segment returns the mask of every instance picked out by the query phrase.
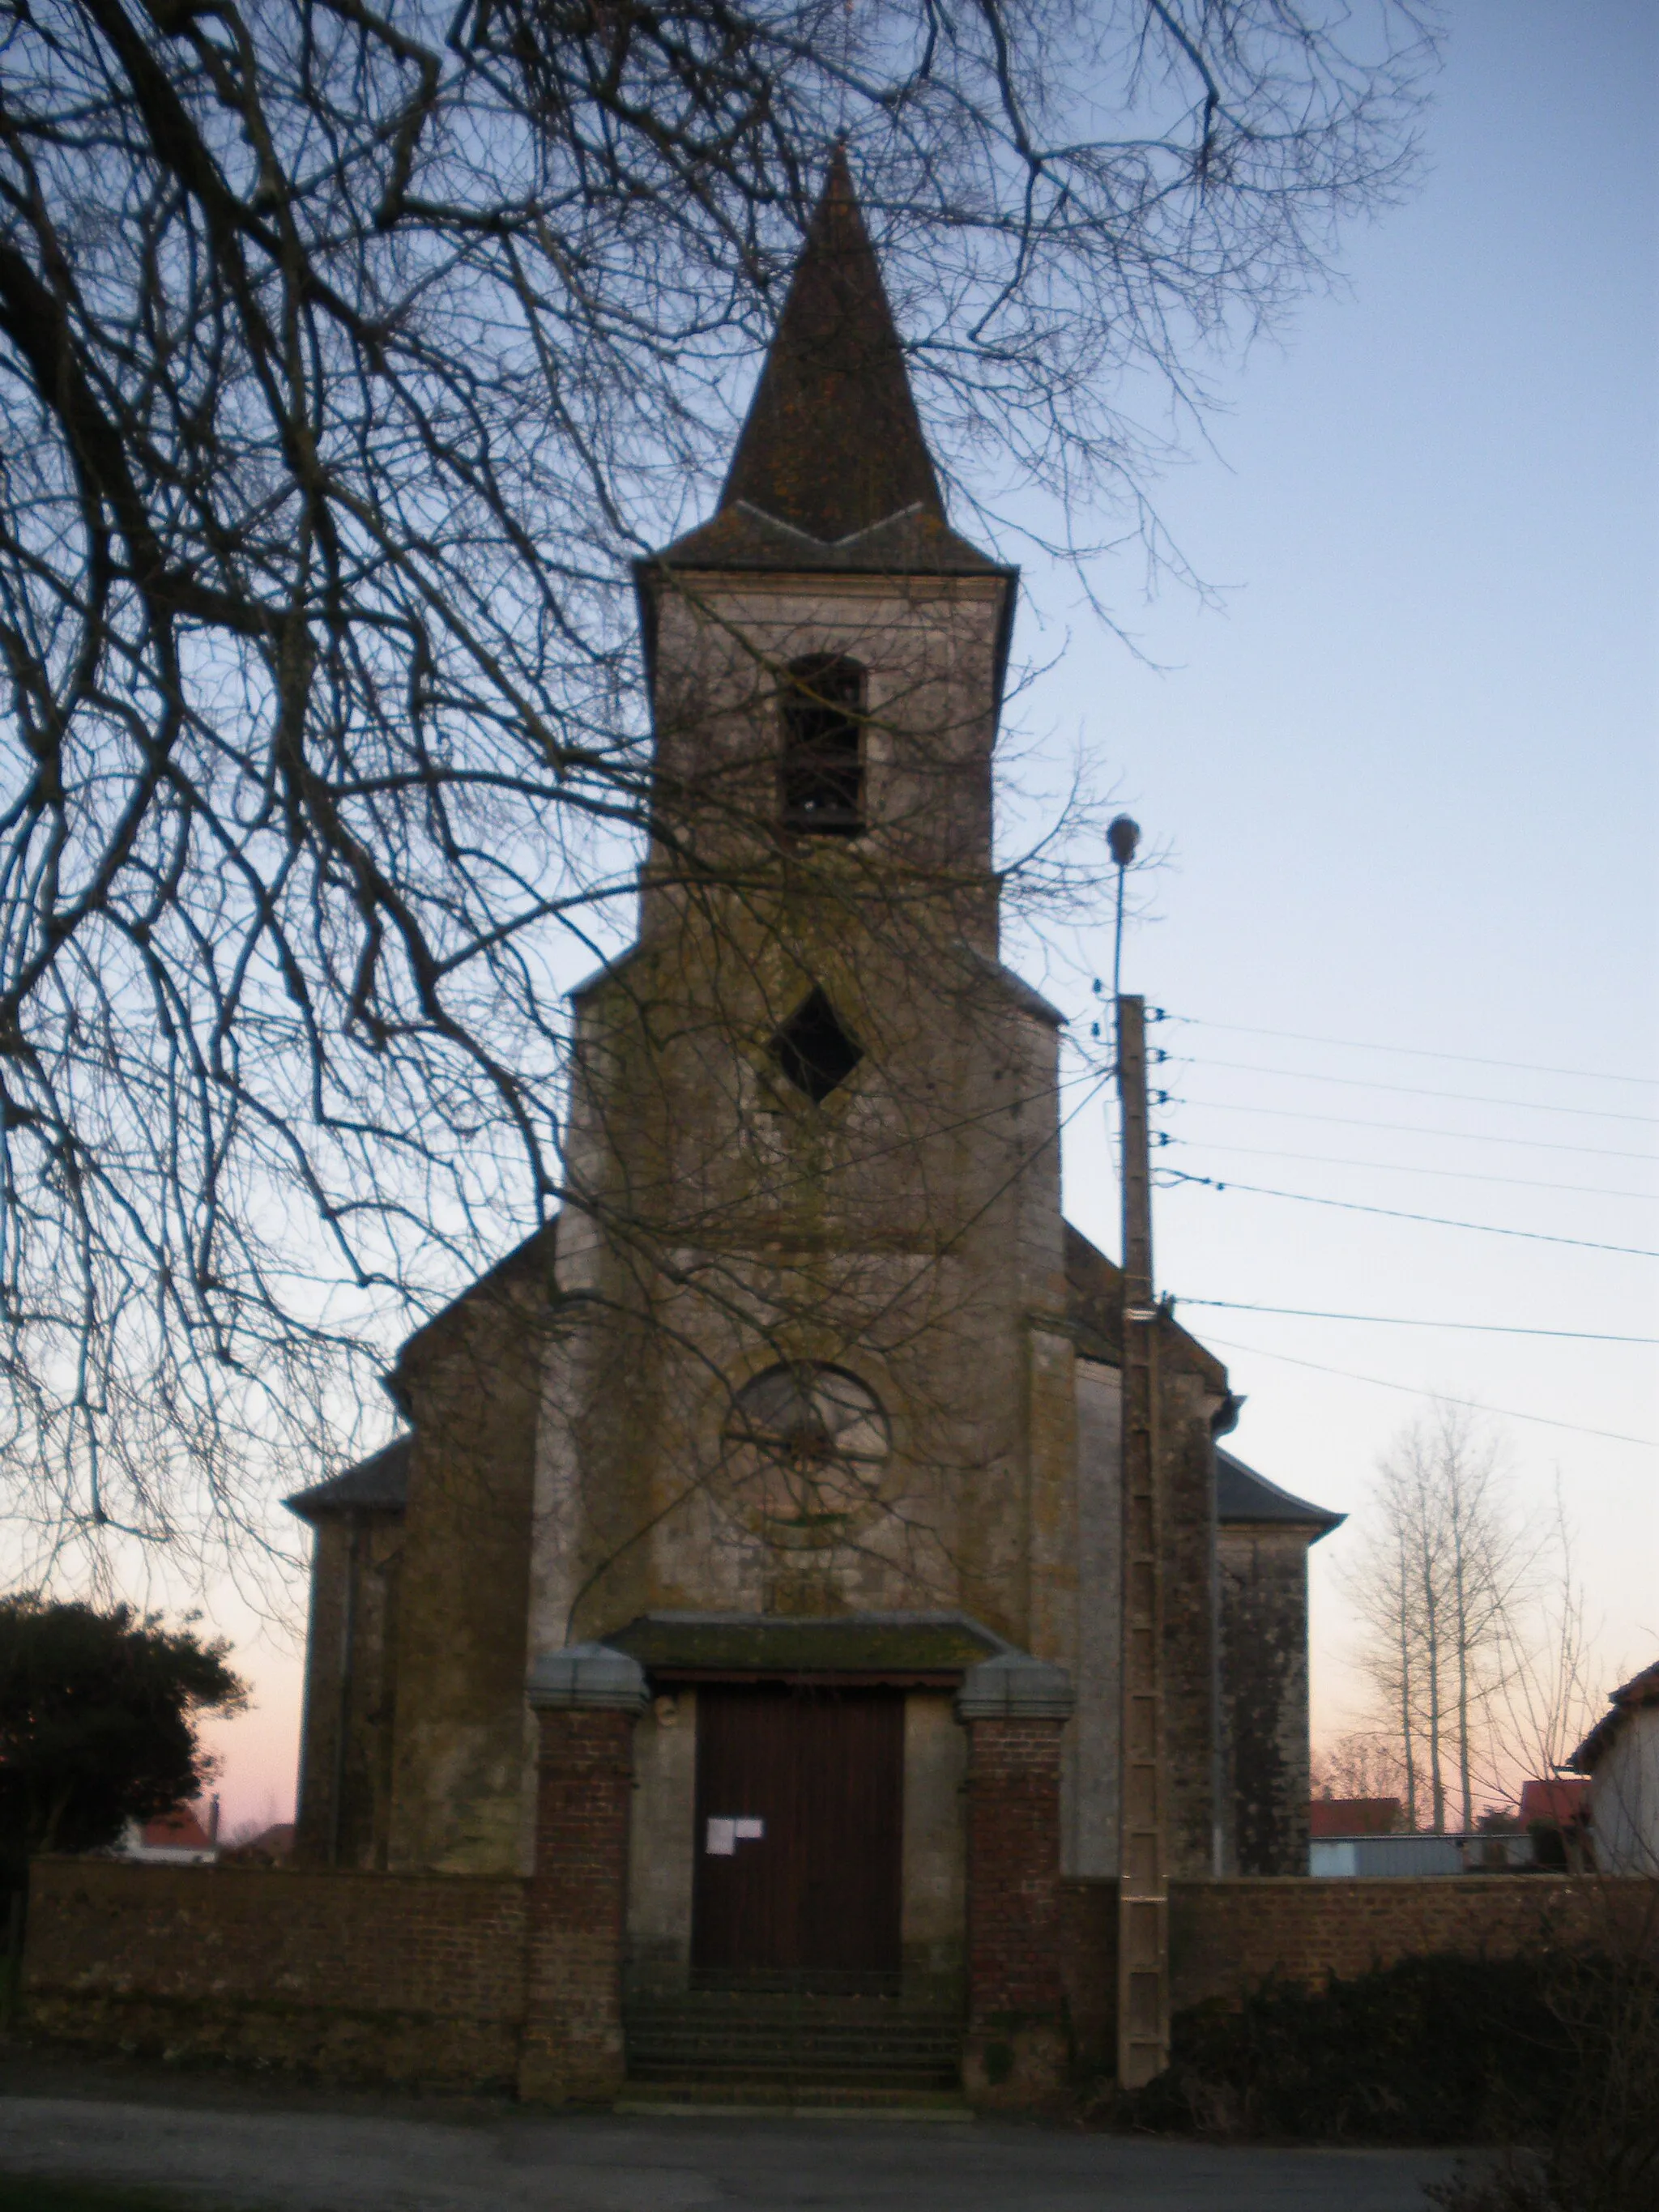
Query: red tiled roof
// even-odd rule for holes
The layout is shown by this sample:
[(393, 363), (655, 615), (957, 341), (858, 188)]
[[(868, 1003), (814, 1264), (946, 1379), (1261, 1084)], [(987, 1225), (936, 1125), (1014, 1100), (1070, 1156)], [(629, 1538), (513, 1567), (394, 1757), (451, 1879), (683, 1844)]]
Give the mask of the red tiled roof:
[(146, 1848), (167, 1848), (205, 1850), (212, 1848), (211, 1841), (200, 1819), (191, 1807), (183, 1807), (149, 1820), (143, 1828), (141, 1840)]
[(1520, 1801), (1520, 1817), (1523, 1828), (1536, 1821), (1564, 1826), (1582, 1820), (1587, 1808), (1589, 1784), (1586, 1780), (1570, 1778), (1533, 1778), (1523, 1783)]
[(1310, 1834), (1316, 1838), (1344, 1838), (1395, 1833), (1403, 1826), (1401, 1804), (1400, 1799), (1391, 1796), (1372, 1798), (1314, 1799), (1310, 1805)]

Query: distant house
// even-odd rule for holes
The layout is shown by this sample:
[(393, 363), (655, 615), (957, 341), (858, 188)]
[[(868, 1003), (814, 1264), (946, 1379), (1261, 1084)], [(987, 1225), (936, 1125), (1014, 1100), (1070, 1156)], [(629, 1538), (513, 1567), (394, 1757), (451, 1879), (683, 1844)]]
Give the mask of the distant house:
[(1573, 1753), (1567, 1764), (1589, 1780), (1589, 1823), (1596, 1867), (1603, 1874), (1659, 1875), (1659, 1662), (1656, 1662), (1611, 1692), (1609, 1711)]
[(1470, 1833), (1407, 1831), (1311, 1840), (1310, 1847), (1310, 1875), (1326, 1877), (1436, 1877), (1464, 1874), (1524, 1870), (1534, 1863), (1531, 1838), (1480, 1832)]
[(1401, 1802), (1393, 1797), (1312, 1800), (1310, 1809), (1310, 1873), (1322, 1877), (1431, 1877), (1472, 1872), (1515, 1871), (1536, 1864), (1533, 1839), (1519, 1823), (1505, 1824), (1511, 1832), (1488, 1821), (1475, 1833), (1438, 1833), (1409, 1829)]
[(274, 1824), (222, 1851), (222, 1860), (240, 1864), (265, 1865), (286, 1865), (293, 1856), (295, 1824), (290, 1821)]
[(1574, 1778), (1535, 1778), (1523, 1783), (1519, 1801), (1519, 1827), (1531, 1843), (1534, 1863), (1551, 1870), (1583, 1870), (1589, 1860), (1589, 1786), (1586, 1780)]
[(193, 1807), (180, 1808), (144, 1823), (130, 1822), (120, 1849), (122, 1856), (166, 1865), (213, 1863), (218, 1857), (219, 1802), (216, 1797), (208, 1805), (205, 1821)]
[(1316, 1797), (1310, 1805), (1310, 1836), (1314, 1839), (1347, 1838), (1391, 1834), (1404, 1831), (1406, 1825), (1403, 1806), (1396, 1796), (1356, 1798)]
[(1589, 1784), (1583, 1779), (1570, 1778), (1533, 1778), (1523, 1783), (1519, 1804), (1519, 1823), (1523, 1831), (1537, 1825), (1550, 1825), (1564, 1829), (1582, 1825), (1587, 1812)]

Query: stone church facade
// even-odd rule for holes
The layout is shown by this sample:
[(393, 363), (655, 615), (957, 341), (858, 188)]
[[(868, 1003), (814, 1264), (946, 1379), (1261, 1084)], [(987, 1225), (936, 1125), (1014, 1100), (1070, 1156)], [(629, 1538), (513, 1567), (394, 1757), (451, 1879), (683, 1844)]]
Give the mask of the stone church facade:
[[(967, 2022), (1053, 2010), (1058, 1968), (1042, 1883), (1116, 1875), (1121, 1547), (1118, 1272), (1061, 1213), (1060, 1014), (1000, 960), (991, 769), (1018, 580), (950, 528), (870, 243), (838, 160), (796, 272), (716, 515), (637, 569), (660, 800), (632, 949), (580, 988), (563, 1210), (405, 1345), (388, 1380), (407, 1431), (385, 1451), (289, 1501), (316, 1533), (297, 1851), (314, 1865), (554, 1878), (562, 1940), (599, 1945), (587, 2004), (622, 2008), (549, 2077), (603, 2087), (625, 2062), (621, 2018), (715, 1988), (885, 1992)], [(1157, 1322), (1170, 1875), (1306, 1871), (1306, 1552), (1338, 1517), (1287, 1496), (1218, 1448), (1237, 1412), (1222, 1365), (1165, 1313)]]

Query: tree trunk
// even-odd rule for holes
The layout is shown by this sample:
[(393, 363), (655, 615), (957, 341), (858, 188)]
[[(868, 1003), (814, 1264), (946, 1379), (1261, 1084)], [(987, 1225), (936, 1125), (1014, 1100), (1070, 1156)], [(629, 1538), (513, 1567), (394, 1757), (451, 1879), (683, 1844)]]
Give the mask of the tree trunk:
[(1469, 1668), (1471, 1636), (1462, 1519), (1456, 1497), (1453, 1500), (1454, 1635), (1456, 1672), (1456, 1731), (1462, 1831), (1468, 1834), (1473, 1827), (1472, 1788), (1469, 1729)]
[(1403, 1532), (1400, 1537), (1399, 1564), (1399, 1615), (1401, 1727), (1406, 1778), (1407, 1812), (1409, 1828), (1414, 1832), (1418, 1826), (1417, 1775), (1411, 1698), (1412, 1681), (1409, 1608), (1407, 1601), (1407, 1557)]
[(1445, 1833), (1445, 1797), (1443, 1761), (1441, 1693), (1441, 1627), (1438, 1592), (1430, 1540), (1426, 1504), (1421, 1520), (1425, 1640), (1428, 1698), (1428, 1732), (1432, 1830), (1437, 1834)]

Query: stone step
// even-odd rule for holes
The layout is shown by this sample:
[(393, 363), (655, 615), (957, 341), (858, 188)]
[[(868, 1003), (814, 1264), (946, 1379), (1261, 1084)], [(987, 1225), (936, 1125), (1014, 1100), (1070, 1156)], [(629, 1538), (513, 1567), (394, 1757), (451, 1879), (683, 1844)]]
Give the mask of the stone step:
[(639, 2083), (632, 2079), (614, 2107), (621, 2112), (696, 2113), (735, 2112), (799, 2116), (822, 2115), (966, 2122), (974, 2118), (972, 2109), (955, 2087), (928, 2088), (908, 2086), (889, 2088), (867, 2085), (737, 2082), (695, 2075)]
[(711, 2042), (714, 2044), (750, 2044), (760, 2051), (789, 2044), (805, 2044), (850, 2051), (952, 2051), (963, 2039), (961, 2028), (849, 2028), (802, 2021), (799, 2027), (750, 2027), (744, 2021), (699, 2020), (641, 2020), (629, 2014), (629, 2034), (647, 2042), (661, 2042), (665, 2036), (675, 2042)]
[(702, 2039), (649, 2039), (630, 2036), (626, 2043), (631, 2061), (757, 2065), (851, 2067), (868, 2071), (897, 2068), (951, 2068), (959, 2063), (960, 2044), (948, 2044), (896, 2050), (816, 2044), (764, 2045)]
[(697, 2026), (659, 2024), (647, 2027), (630, 2022), (625, 2030), (629, 2049), (640, 2052), (702, 2052), (763, 2057), (777, 2054), (793, 2060), (810, 2057), (875, 2064), (913, 2062), (953, 2063), (961, 2051), (961, 2035), (871, 2036), (858, 2037), (811, 2030), (791, 2036), (762, 2035), (742, 2032), (712, 2033)]
[(895, 2094), (915, 2091), (960, 2092), (960, 2074), (952, 2068), (881, 2069), (771, 2066), (724, 2064), (701, 2057), (696, 2063), (655, 2063), (630, 2058), (627, 2078), (633, 2083), (656, 2084), (693, 2077), (707, 2081), (718, 2081), (733, 2087), (753, 2087), (875, 2090)]
[(908, 2096), (919, 2092), (949, 2094), (958, 2091), (963, 2037), (959, 2015), (889, 2000), (696, 1992), (684, 1997), (631, 2002), (625, 2012), (629, 2081), (657, 2087), (670, 2082), (722, 2083), (732, 2096), (763, 2087), (772, 2097), (818, 2091)]

